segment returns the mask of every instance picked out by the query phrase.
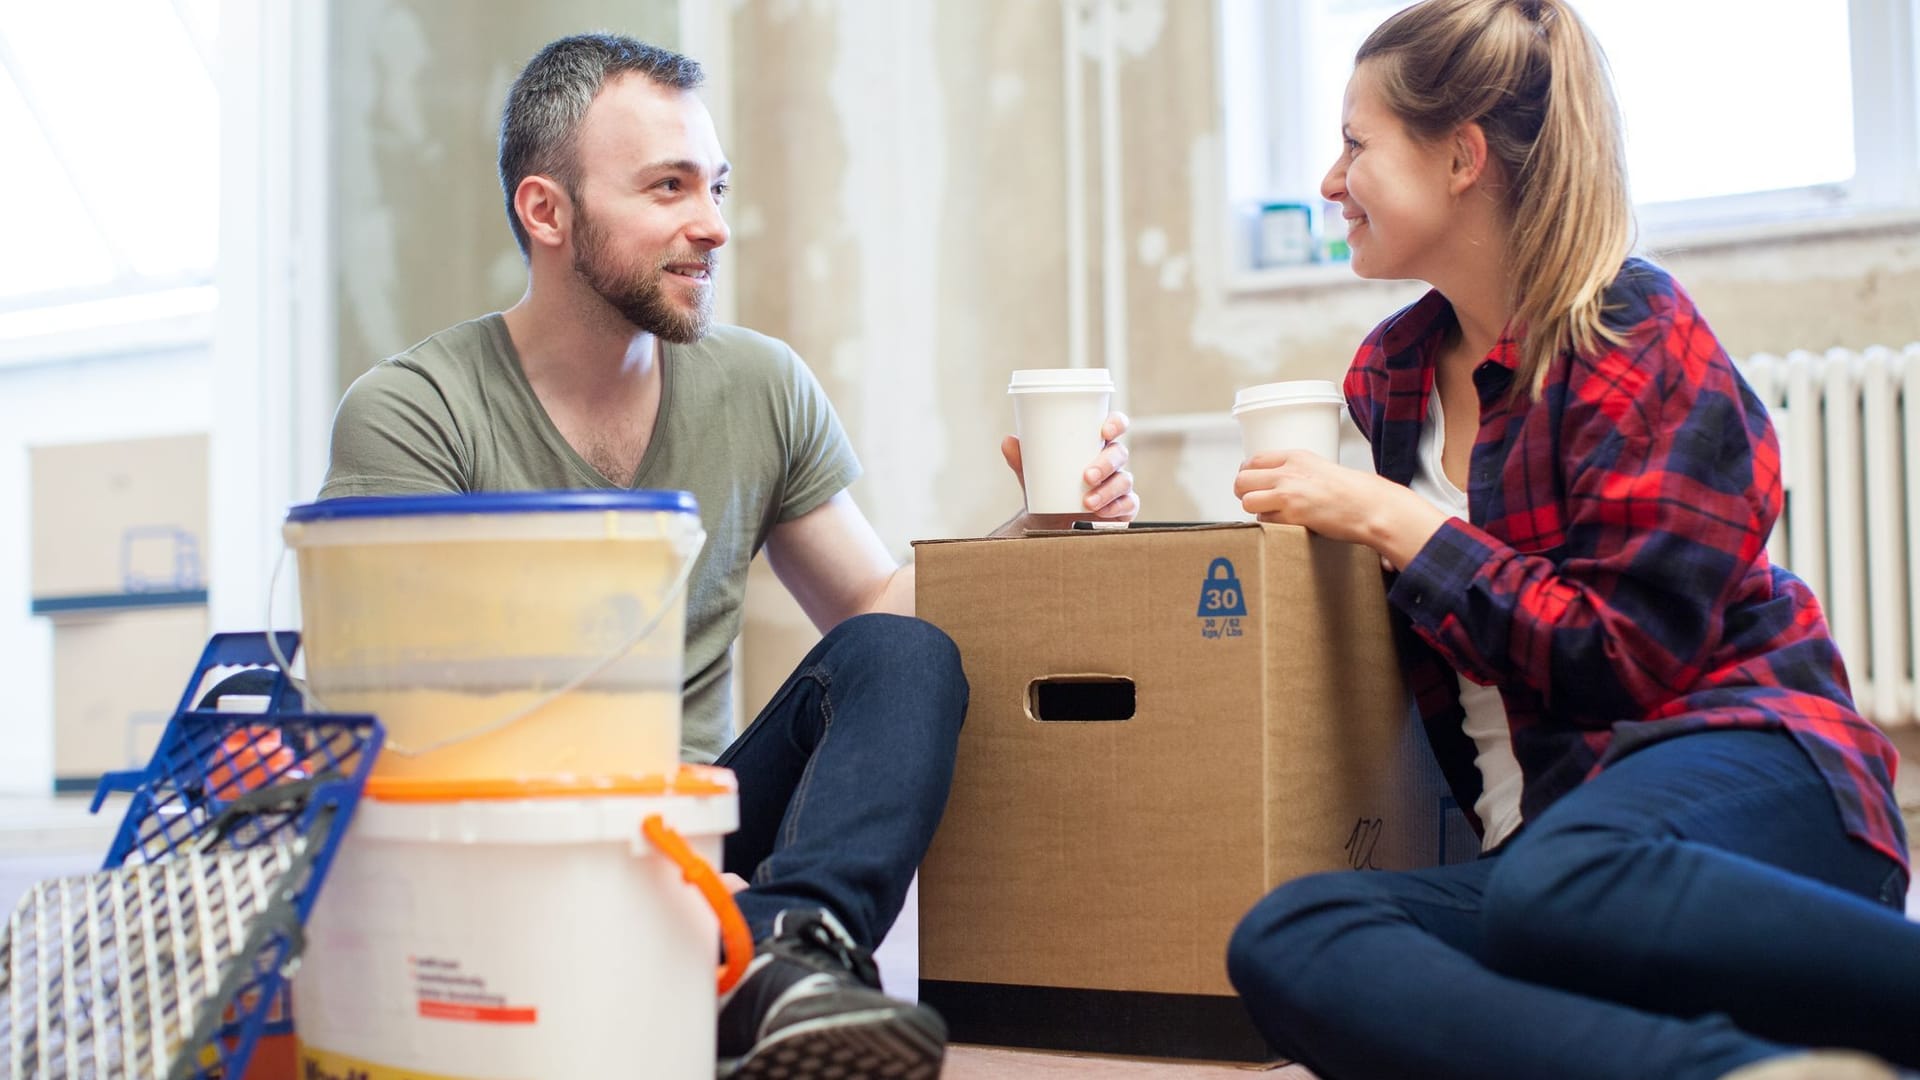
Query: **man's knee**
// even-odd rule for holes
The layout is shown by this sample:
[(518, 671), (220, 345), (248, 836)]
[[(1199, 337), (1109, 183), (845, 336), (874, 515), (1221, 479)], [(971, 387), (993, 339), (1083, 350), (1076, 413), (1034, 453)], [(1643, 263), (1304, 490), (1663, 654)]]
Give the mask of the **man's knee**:
[(949, 663), (958, 667), (958, 648), (946, 633), (927, 621), (916, 617), (887, 613), (867, 613), (845, 619), (829, 632), (829, 638), (857, 649), (895, 651), (928, 656), (936, 662)]
[(968, 707), (969, 689), (957, 646), (945, 632), (923, 619), (875, 612), (847, 619), (832, 630), (826, 643), (841, 678), (851, 677), (857, 682), (871, 679), (870, 688), (918, 718), (915, 726), (951, 753)]
[(958, 646), (944, 631), (923, 619), (887, 613), (871, 613), (852, 617), (840, 623), (828, 634), (835, 648), (844, 648), (868, 658), (901, 666), (932, 682), (955, 688), (963, 695), (967, 689)]

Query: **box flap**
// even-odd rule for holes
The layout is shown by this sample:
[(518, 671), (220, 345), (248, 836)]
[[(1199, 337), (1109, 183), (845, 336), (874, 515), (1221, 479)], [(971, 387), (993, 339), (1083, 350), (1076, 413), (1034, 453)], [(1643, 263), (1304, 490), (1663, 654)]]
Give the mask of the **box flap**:
[(1131, 524), (1125, 528), (1066, 529), (1026, 530), (1021, 536), (1003, 536), (932, 538), (911, 541), (913, 547), (980, 542), (1055, 537), (1131, 536), (1166, 533), (1187, 533), (1258, 528), (1299, 528), (1252, 521), (1231, 521), (1227, 522), (1158, 523), (1152, 522)]

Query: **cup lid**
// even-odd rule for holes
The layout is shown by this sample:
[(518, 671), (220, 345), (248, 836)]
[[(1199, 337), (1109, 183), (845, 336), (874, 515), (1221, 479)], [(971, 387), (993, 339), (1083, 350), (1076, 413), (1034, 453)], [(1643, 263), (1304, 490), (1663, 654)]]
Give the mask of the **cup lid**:
[(1295, 380), (1256, 385), (1240, 389), (1235, 394), (1232, 412), (1236, 415), (1244, 411), (1279, 405), (1306, 404), (1323, 404), (1344, 405), (1347, 401), (1335, 382), (1324, 380)]
[(1104, 368), (1015, 369), (1011, 374), (1008, 393), (1079, 390), (1113, 390), (1113, 383), (1109, 370)]

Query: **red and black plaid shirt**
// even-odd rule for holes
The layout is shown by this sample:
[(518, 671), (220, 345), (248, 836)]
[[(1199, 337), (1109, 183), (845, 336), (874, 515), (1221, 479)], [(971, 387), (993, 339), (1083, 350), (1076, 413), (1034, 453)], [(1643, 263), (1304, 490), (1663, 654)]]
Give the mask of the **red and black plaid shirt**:
[[(1907, 844), (1892, 789), (1896, 753), (1880, 731), (1856, 714), (1840, 657), (1815, 597), (1799, 579), (1770, 564), (1764, 545), (1783, 503), (1778, 446), (1769, 418), (1683, 290), (1662, 269), (1630, 259), (1606, 293), (1606, 319), (1624, 343), (1584, 359), (1565, 351), (1550, 363), (1543, 392), (1533, 404), (1509, 402), (1518, 343), (1504, 336), (1473, 374), (1482, 407), (1468, 484), (1471, 523), (1451, 518), (1390, 585), (1411, 690), (1460, 806), (1472, 807), (1481, 789), (1472, 745), (1464, 734), (1456, 673), (1500, 688), (1524, 785), (1520, 809), (1527, 820), (1616, 759), (1654, 741), (1711, 728), (1787, 729), (1826, 777), (1848, 832), (1905, 866)], [(1371, 442), (1377, 472), (1403, 485), (1414, 477), (1439, 345), (1455, 322), (1450, 302), (1434, 291), (1382, 323), (1364, 343), (1344, 383), (1352, 415)]]

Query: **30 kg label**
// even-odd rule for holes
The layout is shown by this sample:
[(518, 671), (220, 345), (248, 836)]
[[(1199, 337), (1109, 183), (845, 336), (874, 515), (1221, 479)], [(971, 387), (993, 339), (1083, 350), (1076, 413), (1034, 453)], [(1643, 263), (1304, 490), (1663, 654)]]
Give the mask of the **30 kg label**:
[(1243, 637), (1242, 619), (1248, 615), (1245, 594), (1231, 561), (1223, 557), (1213, 558), (1202, 582), (1197, 614), (1201, 622), (1202, 637), (1208, 639)]

